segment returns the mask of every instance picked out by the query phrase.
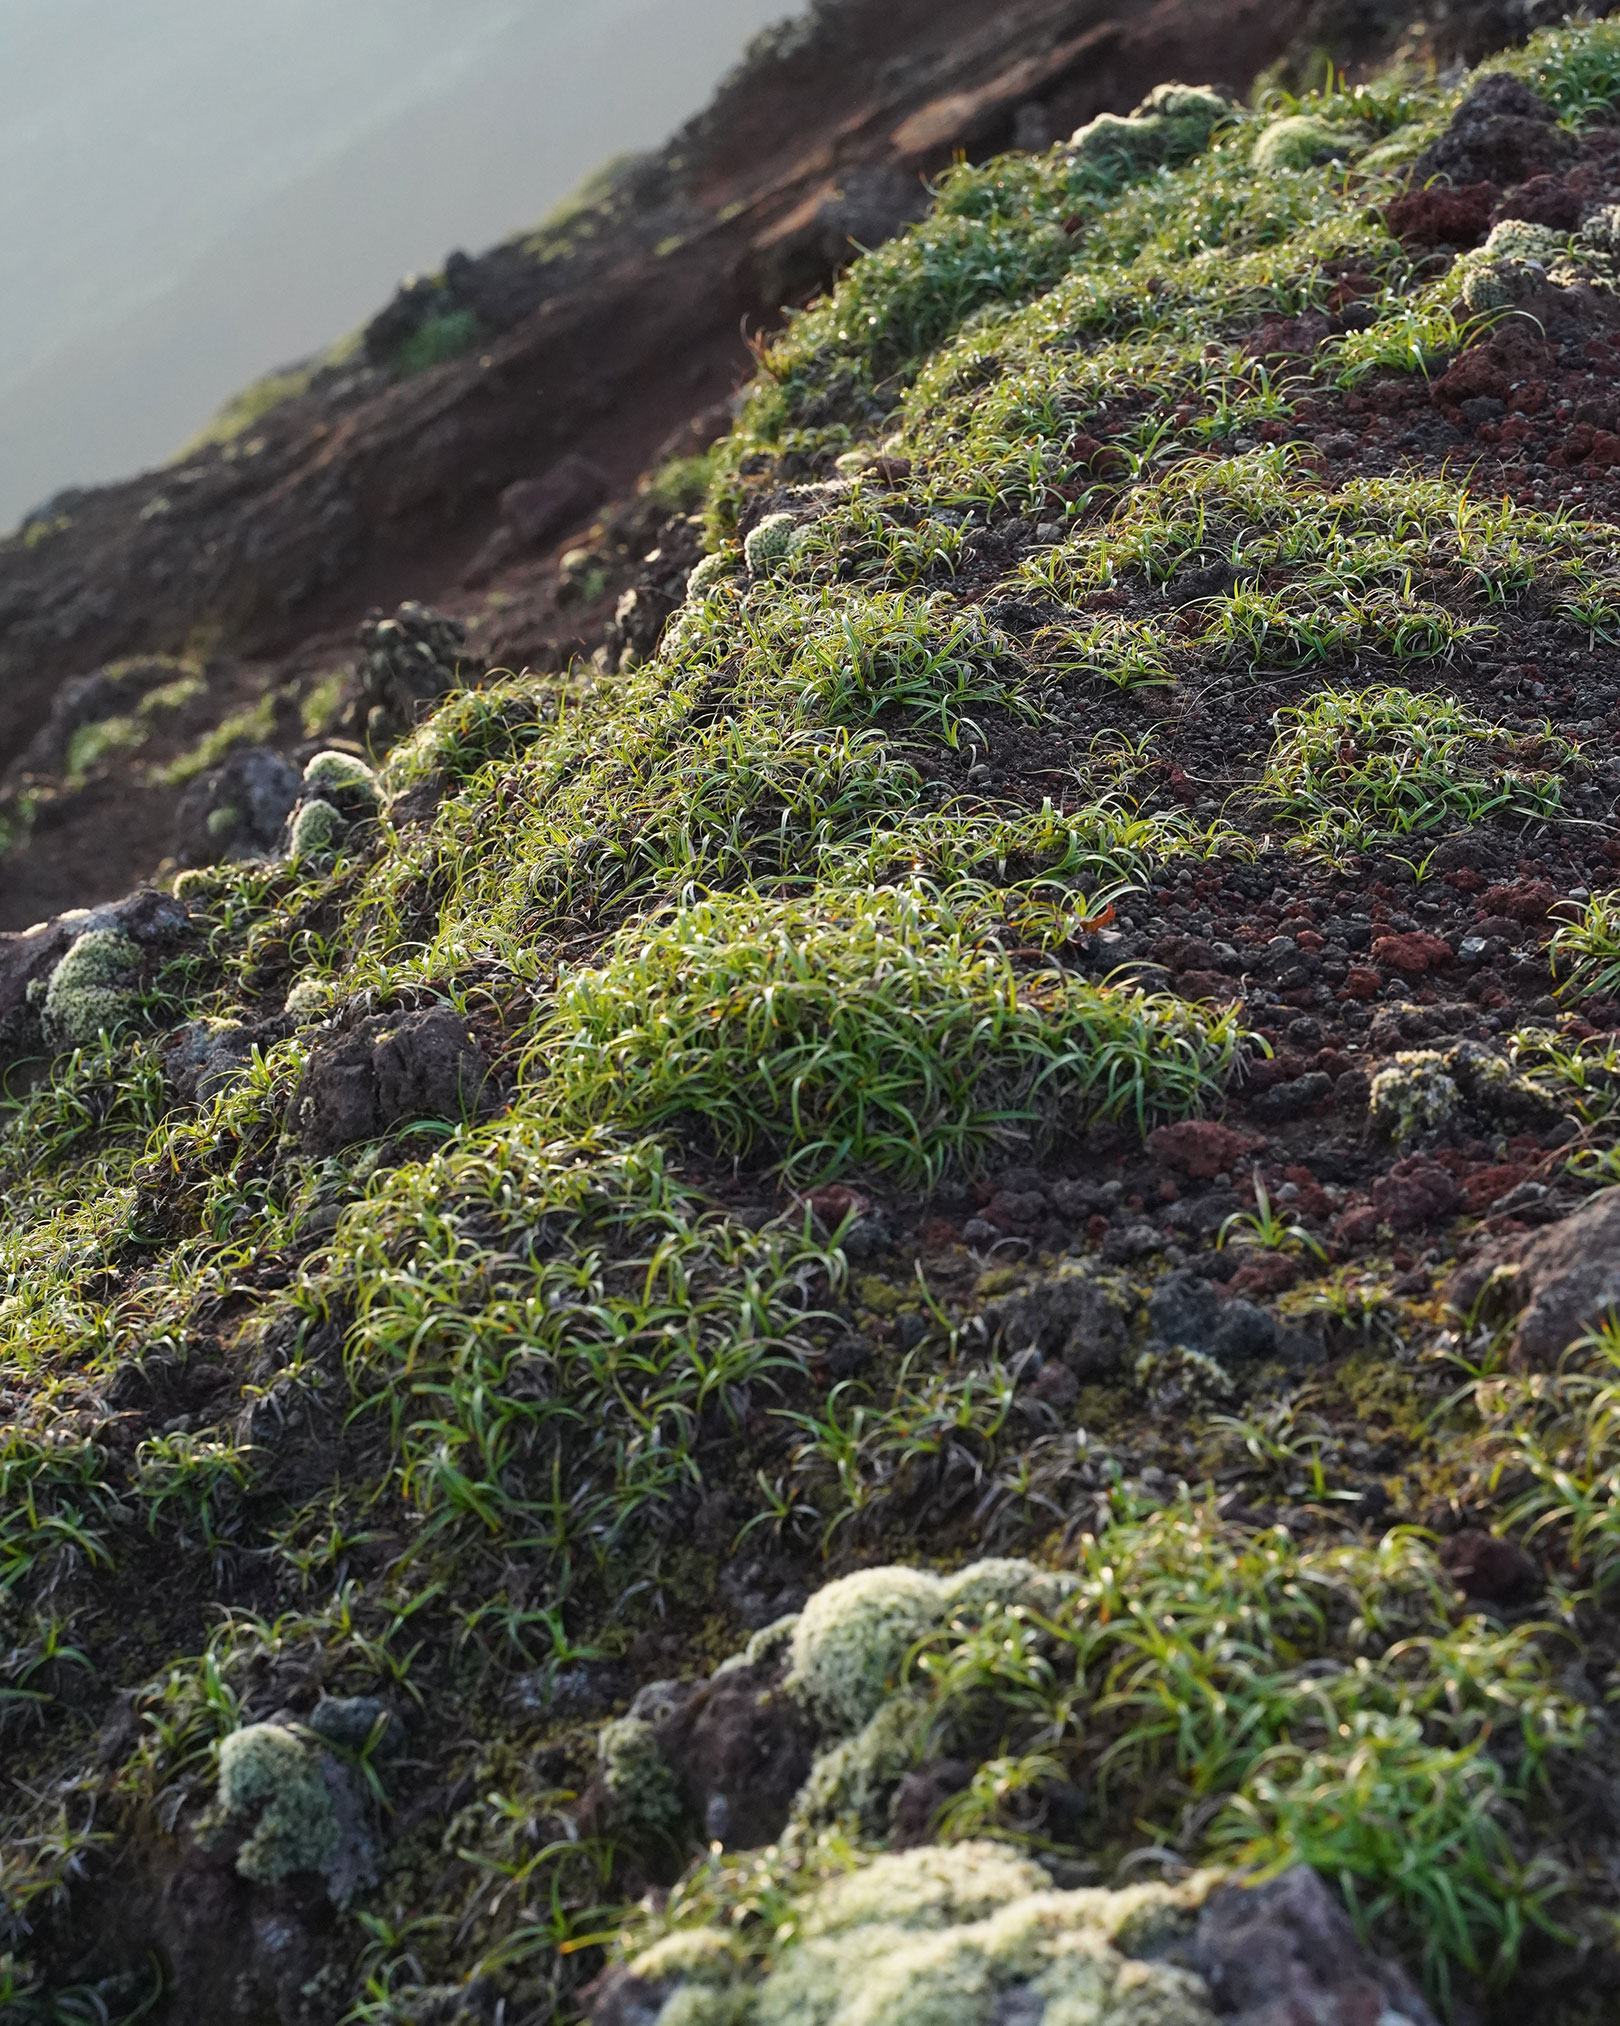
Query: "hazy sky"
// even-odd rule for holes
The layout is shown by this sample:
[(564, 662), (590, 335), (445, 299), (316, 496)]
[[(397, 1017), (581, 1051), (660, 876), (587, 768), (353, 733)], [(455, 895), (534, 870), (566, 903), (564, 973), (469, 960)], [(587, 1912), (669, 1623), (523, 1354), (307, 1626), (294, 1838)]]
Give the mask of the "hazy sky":
[(797, 0), (0, 0), (0, 526), (63, 486), (117, 476), (170, 455), (242, 384), (336, 339), (382, 304), (402, 272), (436, 267), (452, 245), (476, 249), (541, 216), (608, 155), (658, 142), (703, 102), (754, 31), (797, 9)]

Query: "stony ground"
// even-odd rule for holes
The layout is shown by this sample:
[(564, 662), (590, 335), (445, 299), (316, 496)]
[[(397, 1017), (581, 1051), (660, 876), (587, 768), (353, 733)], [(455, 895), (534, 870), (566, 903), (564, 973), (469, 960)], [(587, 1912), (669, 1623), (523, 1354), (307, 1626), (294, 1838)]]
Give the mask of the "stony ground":
[(1620, 471), (1620, 33), (1602, 22), (1543, 34), (1475, 76), (1408, 75), (1252, 108), (1181, 85), (1065, 144), (953, 170), (918, 227), (867, 258), (768, 347), (738, 423), (660, 516), (595, 660), (466, 689), (455, 626), (418, 606), (371, 630), (338, 711), (349, 743), (225, 758), (191, 803), (195, 862), (161, 891), (51, 922), (5, 946), (0, 1005), (17, 1097), (1, 1136), (0, 1723), (6, 1739), (0, 2017), (765, 2026), (1255, 2026), (1605, 2019), (1620, 1876), (1615, 1370), (1620, 1363), (1620, 953), (1614, 472)]

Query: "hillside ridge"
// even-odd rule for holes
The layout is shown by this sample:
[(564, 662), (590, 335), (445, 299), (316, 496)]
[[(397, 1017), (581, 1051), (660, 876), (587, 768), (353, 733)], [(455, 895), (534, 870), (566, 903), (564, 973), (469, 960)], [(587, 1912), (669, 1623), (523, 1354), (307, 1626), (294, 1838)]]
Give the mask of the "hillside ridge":
[[(591, 649), (504, 675), (470, 652), (465, 617), (411, 602), (370, 620), (329, 716), (219, 750), (183, 783), (193, 862), (0, 944), (0, 1031), (12, 1095), (0, 1123), (0, 2026), (79, 2018), (300, 2026), (1509, 2026), (1601, 2026), (1620, 1953), (1614, 1371), (1620, 1352), (1620, 760), (1620, 22), (1567, 22), (1447, 72), (1416, 60), (1240, 91), (1187, 71), (1059, 136), (942, 168), (925, 208), (756, 345), (741, 398), (550, 568), (603, 621)], [(59, 695), (58, 768), (118, 720), (204, 677), (150, 653)], [(509, 588), (522, 521), (600, 512), (581, 451), (520, 483), (479, 569)], [(389, 344), (460, 312), (435, 296), (392, 305)], [(383, 394), (455, 403), (456, 373)]]

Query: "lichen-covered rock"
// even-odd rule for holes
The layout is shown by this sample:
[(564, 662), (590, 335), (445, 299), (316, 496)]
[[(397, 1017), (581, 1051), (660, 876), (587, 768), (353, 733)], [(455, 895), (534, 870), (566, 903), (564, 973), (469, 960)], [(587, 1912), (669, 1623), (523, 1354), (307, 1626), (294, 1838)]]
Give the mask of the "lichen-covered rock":
[(1317, 115), (1295, 114), (1271, 122), (1260, 136), (1252, 153), (1255, 168), (1265, 171), (1309, 169), (1327, 161), (1349, 159), (1366, 140), (1365, 128), (1331, 122)]
[(1362, 1949), (1342, 1907), (1315, 1873), (1299, 1866), (1254, 1889), (1199, 1873), (1179, 1884), (1058, 1891), (1040, 1865), (995, 1842), (969, 1842), (879, 1857), (801, 1897), (794, 1938), (755, 1971), (737, 1937), (717, 1927), (671, 1932), (601, 1979), (587, 1996), (592, 2026), (1217, 2026), (1436, 2026), (1429, 2008), (1400, 1969)]
[(659, 1746), (655, 1725), (641, 1718), (630, 1715), (605, 1725), (598, 1736), (598, 1759), (610, 1826), (633, 1837), (651, 1835), (672, 1836), (679, 1828), (685, 1811), (674, 1773)]
[(1438, 1051), (1417, 1050), (1400, 1052), (1394, 1063), (1377, 1073), (1372, 1082), (1369, 1103), (1370, 1116), (1381, 1131), (1398, 1143), (1446, 1125), (1461, 1106), (1461, 1091), (1446, 1070), (1444, 1056)]
[(285, 1726), (266, 1722), (234, 1731), (222, 1741), (219, 1757), (218, 1805), (227, 1821), (255, 1818), (256, 1826), (240, 1848), (235, 1866), (242, 1877), (272, 1885), (298, 1873), (327, 1873), (338, 1856), (342, 1834), (319, 1747)]
[(1157, 87), (1128, 117), (1104, 113), (1076, 131), (1068, 146), (1076, 165), (1084, 165), (1123, 181), (1163, 166), (1183, 163), (1207, 148), (1217, 128), (1232, 114), (1231, 102), (1216, 89), (1168, 83)]
[(1047, 2026), (1211, 2026), (1215, 2016), (1202, 1981), (1184, 1966), (1134, 1957), (1192, 1937), (1206, 1881), (1178, 1888), (1148, 1885), (1117, 1892), (1056, 1892), (1041, 1867), (992, 1842), (968, 1843), (883, 1857), (819, 1889), (801, 1908), (799, 1933), (756, 1984), (743, 1982), (733, 1952), (680, 1935), (659, 1942), (598, 1988), (592, 2026), (644, 2017), (665, 2026), (949, 2026), (991, 2026), (1014, 2020)]
[(745, 541), (744, 550), (749, 575), (756, 579), (772, 575), (787, 558), (798, 524), (795, 516), (785, 512), (768, 515), (752, 530)]
[(1478, 1043), (1465, 1040), (1444, 1051), (1426, 1050), (1403, 1051), (1372, 1079), (1368, 1106), (1373, 1124), (1397, 1143), (1450, 1126), (1465, 1107), (1489, 1122), (1544, 1126), (1557, 1116), (1557, 1103), (1528, 1079), (1516, 1074), (1507, 1061)]
[(79, 936), (51, 975), (39, 1011), (46, 1044), (61, 1051), (90, 1045), (101, 1032), (111, 1032), (131, 1016), (135, 1008), (144, 953), (139, 943), (115, 928), (92, 929)]

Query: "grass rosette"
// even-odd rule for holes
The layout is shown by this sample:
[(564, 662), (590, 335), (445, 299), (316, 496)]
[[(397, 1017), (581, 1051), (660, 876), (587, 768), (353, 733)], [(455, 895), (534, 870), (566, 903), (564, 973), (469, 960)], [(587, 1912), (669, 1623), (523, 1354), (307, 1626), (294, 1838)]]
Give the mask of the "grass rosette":
[(655, 931), (626, 930), (601, 968), (572, 975), (559, 987), (557, 1018), (533, 1057), (563, 1118), (578, 1126), (607, 1117), (635, 1130), (690, 1125), (726, 1153), (771, 1155), (800, 1182), (868, 1166), (913, 1182), (935, 1180), (951, 1165), (972, 1171), (1008, 1145), (1046, 1142), (1063, 1130), (1121, 1116), (1141, 1125), (1198, 1111), (1215, 1099), (1236, 1062), (1243, 1034), (1232, 1013), (1202, 1014), (1168, 997), (1075, 981), (1057, 970), (1021, 971), (1004, 951), (982, 941), (949, 902), (917, 889), (875, 889), (778, 902), (743, 893), (684, 908)]

